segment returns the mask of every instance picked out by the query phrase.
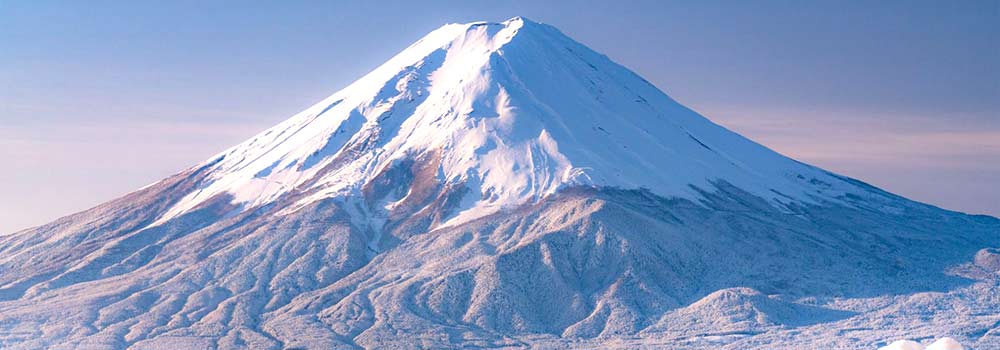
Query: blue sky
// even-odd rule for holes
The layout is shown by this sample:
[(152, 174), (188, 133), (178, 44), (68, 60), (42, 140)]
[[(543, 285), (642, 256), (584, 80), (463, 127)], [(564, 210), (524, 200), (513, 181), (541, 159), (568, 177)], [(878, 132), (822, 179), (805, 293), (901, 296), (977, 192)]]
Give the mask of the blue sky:
[(239, 1), (0, 1), (0, 231), (8, 232), (39, 224), (100, 203), (184, 169), (284, 119), (351, 82), (431, 30), (445, 23), (505, 19), (519, 15), (556, 26), (572, 37), (638, 72), (676, 99), (713, 120), (794, 158), (863, 180), (908, 197), (954, 210), (1000, 215), (1000, 11), (1000, 1), (841, 1), (800, 3), (791, 1), (719, 2), (503, 1), (356, 2), (314, 1), (253, 2)]

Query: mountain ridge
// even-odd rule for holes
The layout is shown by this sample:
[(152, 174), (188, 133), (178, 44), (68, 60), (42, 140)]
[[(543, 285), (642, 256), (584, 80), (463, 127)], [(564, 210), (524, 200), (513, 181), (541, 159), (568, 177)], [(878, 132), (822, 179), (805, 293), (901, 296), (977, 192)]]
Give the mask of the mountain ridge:
[[(699, 195), (690, 185), (712, 188), (711, 180), (725, 180), (776, 202), (831, 200), (848, 193), (863, 194), (852, 185), (813, 167), (802, 165), (716, 125), (680, 105), (637, 75), (569, 38), (554, 28), (517, 17), (501, 23), (480, 22), (446, 25), (424, 37), (369, 74), (285, 122), (213, 158), (213, 182), (174, 207), (156, 223), (166, 221), (218, 193), (228, 193), (249, 207), (262, 205), (310, 181), (321, 192), (297, 205), (326, 196), (357, 195), (366, 183), (397, 160), (422, 157), (439, 152), (437, 182), (470, 190), (457, 209), (469, 215), (455, 223), (549, 195), (564, 186), (585, 185), (651, 189), (660, 195), (693, 198)], [(340, 160), (348, 150), (355, 157)]]
[(802, 347), (839, 349), (876, 348), (898, 337), (916, 339), (949, 335), (980, 349), (1000, 345), (1000, 276), (994, 267), (1000, 240), (1000, 219), (966, 215), (907, 200), (864, 183), (792, 160), (723, 128), (676, 102), (637, 75), (547, 26), (516, 17), (501, 23), (446, 24), (361, 79), (282, 123), (187, 170), (100, 206), (0, 239), (0, 347), (15, 349), (252, 349), (581, 348), (769, 349)]

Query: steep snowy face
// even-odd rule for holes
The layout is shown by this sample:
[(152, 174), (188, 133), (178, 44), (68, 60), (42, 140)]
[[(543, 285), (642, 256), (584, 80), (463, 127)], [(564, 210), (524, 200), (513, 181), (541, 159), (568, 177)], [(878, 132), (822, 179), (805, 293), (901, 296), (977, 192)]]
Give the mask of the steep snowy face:
[(662, 196), (694, 198), (724, 182), (766, 199), (779, 208), (791, 202), (833, 201), (847, 193), (859, 192), (855, 186), (819, 169), (795, 162), (719, 126), (679, 104), (634, 73), (562, 34), (555, 28), (519, 17), (500, 23), (451, 24), (437, 29), (353, 84), (295, 116), (198, 166), (210, 166), (209, 180), (170, 209), (158, 222), (169, 220), (218, 195), (229, 195), (244, 209), (288, 199), (285, 214), (322, 198), (366, 199), (365, 211), (390, 212), (404, 206), (436, 205), (443, 214), (435, 219), (435, 225), (457, 224), (508, 207), (538, 200), (568, 186), (646, 188)]

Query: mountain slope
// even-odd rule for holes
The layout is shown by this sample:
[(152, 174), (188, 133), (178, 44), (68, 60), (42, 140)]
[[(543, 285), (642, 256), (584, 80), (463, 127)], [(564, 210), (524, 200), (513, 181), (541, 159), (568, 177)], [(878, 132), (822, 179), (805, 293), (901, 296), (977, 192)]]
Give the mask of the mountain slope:
[(518, 18), (499, 23), (453, 24), (436, 30), (356, 82), (288, 120), (188, 170), (99, 207), (0, 239), (0, 347), (126, 349), (282, 348), (565, 347), (785, 348), (791, 346), (838, 348), (876, 347), (898, 336), (914, 338), (948, 335), (984, 348), (1000, 343), (998, 276), (988, 248), (1000, 247), (1000, 220), (951, 212), (911, 201), (785, 157), (721, 127), (682, 106), (633, 73), (548, 26)]
[[(713, 181), (723, 180), (774, 202), (829, 200), (846, 193), (857, 192), (856, 187), (822, 171), (791, 160), (724, 129), (680, 105), (635, 74), (563, 35), (551, 27), (517, 18), (503, 23), (479, 23), (446, 26), (433, 32), (358, 81), (289, 120), (217, 156), (209, 177), (213, 182), (186, 197), (159, 221), (167, 220), (222, 192), (251, 207), (269, 203), (291, 191), (315, 191), (297, 205), (323, 198), (359, 194), (377, 177), (387, 175), (399, 163), (418, 158), (423, 163), (437, 163), (429, 170), (443, 188), (467, 188), (453, 210), (466, 213), (456, 223), (549, 195), (566, 186), (611, 186), (625, 188), (647, 188), (661, 196), (699, 197), (692, 185), (708, 189)], [(387, 205), (401, 204), (397, 195)]]

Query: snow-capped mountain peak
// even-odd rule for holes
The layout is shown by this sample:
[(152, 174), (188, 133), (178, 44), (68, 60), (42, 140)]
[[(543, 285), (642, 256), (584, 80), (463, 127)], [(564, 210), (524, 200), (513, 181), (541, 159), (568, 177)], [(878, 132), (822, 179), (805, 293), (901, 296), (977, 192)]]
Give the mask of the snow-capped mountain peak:
[[(211, 181), (179, 202), (157, 222), (164, 222), (219, 194), (227, 194), (245, 209), (266, 204), (292, 193), (301, 194), (288, 211), (322, 198), (358, 193), (392, 167), (411, 160), (424, 165), (428, 190), (447, 198), (456, 223), (488, 214), (505, 207), (543, 198), (566, 186), (608, 186), (624, 188), (646, 188), (660, 195), (693, 198), (723, 181), (779, 203), (791, 201), (814, 201), (816, 196), (833, 199), (851, 187), (824, 172), (786, 158), (713, 123), (677, 103), (636, 74), (571, 39), (553, 27), (518, 17), (499, 23), (478, 22), (446, 25), (432, 32), (367, 75), (305, 111), (208, 161)], [(390, 208), (404, 198), (377, 198)]]
[(1000, 295), (1000, 219), (943, 211), (792, 160), (718, 126), (677, 103), (639, 76), (545, 25), (518, 18), (499, 23), (451, 24), (432, 32), (353, 84), (276, 126), (192, 168), (100, 206), (16, 234), (0, 236), (0, 349), (158, 349), (675, 348), (679, 349), (876, 348), (897, 337), (927, 339), (947, 334), (983, 350), (1000, 344), (996, 301)]

